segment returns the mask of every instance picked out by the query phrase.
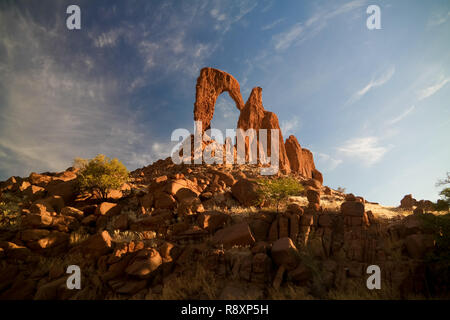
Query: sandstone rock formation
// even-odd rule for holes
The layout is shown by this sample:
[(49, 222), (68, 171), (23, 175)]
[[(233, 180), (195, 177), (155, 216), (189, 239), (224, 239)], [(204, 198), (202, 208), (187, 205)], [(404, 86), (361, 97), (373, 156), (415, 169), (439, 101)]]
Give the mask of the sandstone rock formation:
[[(292, 136), (287, 139), (285, 144), (276, 114), (265, 110), (262, 101), (262, 89), (258, 87), (253, 88), (247, 101), (244, 106), (238, 81), (228, 73), (212, 68), (203, 68), (197, 80), (196, 91), (196, 100), (194, 104), (194, 121), (202, 121), (202, 128), (204, 131), (209, 129), (214, 113), (214, 105), (219, 95), (226, 91), (235, 102), (237, 108), (240, 112), (237, 127), (244, 130), (253, 129), (257, 130), (262, 129), (279, 129), (279, 168), (283, 173), (288, 174), (292, 171), (308, 178), (314, 178), (323, 181), (322, 175), (315, 168), (313, 156), (309, 150), (301, 148), (296, 138)], [(271, 143), (270, 130), (267, 133), (267, 156), (271, 156)], [(316, 171), (316, 177), (313, 177), (313, 171)]]
[(308, 178), (313, 178), (313, 171), (315, 170), (315, 166), (312, 153), (307, 149), (301, 147), (295, 136), (291, 135), (286, 139), (285, 146), (286, 151), (290, 166), (291, 170), (300, 174)]
[(230, 96), (235, 102), (238, 110), (243, 110), (244, 104), (240, 91), (240, 87), (238, 81), (231, 75), (223, 71), (212, 68), (203, 68), (200, 73), (200, 75), (197, 80), (196, 91), (196, 101), (194, 105), (194, 120), (198, 120), (202, 121), (202, 127), (204, 131), (210, 128), (210, 123), (213, 117), (215, 103), (219, 95), (224, 92), (228, 92)]

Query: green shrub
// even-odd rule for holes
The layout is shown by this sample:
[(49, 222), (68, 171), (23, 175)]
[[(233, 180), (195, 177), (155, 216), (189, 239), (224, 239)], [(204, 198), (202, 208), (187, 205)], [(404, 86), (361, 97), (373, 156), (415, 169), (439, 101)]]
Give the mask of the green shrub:
[(79, 188), (83, 192), (89, 192), (93, 194), (98, 194), (101, 198), (106, 199), (109, 191), (120, 188), (123, 183), (127, 182), (129, 174), (127, 169), (121, 162), (116, 159), (110, 159), (100, 153), (99, 155), (90, 160), (76, 158), (74, 166), (80, 168), (78, 174), (77, 181)]
[(428, 229), (432, 230), (435, 240), (435, 246), (433, 251), (428, 253), (428, 260), (431, 262), (437, 262), (444, 263), (450, 267), (450, 213), (443, 215), (438, 215), (428, 214), (422, 215), (424, 222), (424, 226)]
[(14, 228), (19, 226), (20, 222), (20, 198), (8, 193), (2, 193), (0, 200), (0, 228)]
[(280, 203), (285, 200), (290, 196), (299, 195), (304, 189), (303, 185), (295, 179), (290, 177), (281, 178), (271, 179), (265, 178), (258, 180), (258, 189), (259, 201), (264, 202), (275, 203), (278, 213)]
[[(435, 206), (437, 211), (446, 211), (449, 209), (450, 205), (450, 187), (446, 187), (448, 188), (444, 188), (440, 193), (441, 198), (442, 196), (442, 200), (438, 200)], [(445, 185), (450, 184), (450, 172), (447, 172), (447, 177), (443, 179), (438, 181), (435, 186), (441, 186)]]

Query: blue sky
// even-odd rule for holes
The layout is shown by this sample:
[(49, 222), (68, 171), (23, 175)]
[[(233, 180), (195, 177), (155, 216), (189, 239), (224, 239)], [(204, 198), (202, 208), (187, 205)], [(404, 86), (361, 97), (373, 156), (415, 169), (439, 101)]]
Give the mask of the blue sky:
[[(58, 171), (67, 168), (75, 157), (90, 158), (100, 153), (119, 158), (132, 170), (167, 156), (171, 149), (170, 134), (176, 128), (193, 128), (193, 104), (195, 100), (195, 82), (202, 67), (209, 66), (229, 72), (240, 82), (244, 102), (254, 86), (262, 86), (264, 107), (277, 114), (285, 137), (294, 133), (302, 146), (313, 151), (317, 168), (324, 173), (325, 184), (335, 188), (341, 186), (354, 193), (386, 205), (397, 205), (404, 194), (412, 193), (417, 199), (438, 199), (435, 181), (450, 170), (450, 5), (450, 1), (270, 1), (3, 1), (0, 5), (0, 180), (13, 175), (27, 175), (32, 171)], [(220, 129), (235, 128), (239, 114), (229, 96), (225, 93), (217, 101), (213, 124)], [(69, 4), (78, 4), (81, 9), (81, 30), (69, 31), (66, 27), (66, 9)], [(368, 30), (366, 9), (371, 3), (381, 7), (381, 30)]]

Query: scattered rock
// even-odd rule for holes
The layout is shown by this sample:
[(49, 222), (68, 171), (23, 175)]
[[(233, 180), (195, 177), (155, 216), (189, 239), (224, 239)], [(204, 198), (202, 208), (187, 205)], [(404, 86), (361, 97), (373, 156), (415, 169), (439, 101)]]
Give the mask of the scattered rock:
[(249, 245), (250, 246), (254, 244), (255, 240), (252, 234), (249, 226), (247, 222), (243, 222), (225, 228), (217, 231), (214, 235), (213, 240), (214, 243), (219, 245), (220, 244), (224, 246), (224, 248), (230, 248), (234, 246), (245, 246)]

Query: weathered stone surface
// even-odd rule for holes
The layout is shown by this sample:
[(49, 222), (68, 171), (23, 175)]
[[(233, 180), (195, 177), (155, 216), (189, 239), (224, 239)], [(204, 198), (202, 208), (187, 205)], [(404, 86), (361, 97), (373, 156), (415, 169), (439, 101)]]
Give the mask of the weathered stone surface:
[(400, 207), (404, 209), (406, 209), (411, 210), (414, 205), (416, 205), (417, 202), (416, 199), (413, 198), (411, 194), (407, 194), (409, 195), (405, 195), (403, 199), (401, 201)]
[(121, 210), (121, 208), (117, 203), (103, 202), (97, 208), (95, 214), (98, 215), (105, 216), (103, 215), (113, 216), (119, 214)]
[(315, 167), (312, 153), (306, 149), (302, 149), (298, 141), (295, 136), (291, 135), (286, 140), (285, 145), (287, 156), (289, 160), (290, 167), (292, 171), (300, 174), (308, 178), (313, 178), (313, 174)]
[(217, 244), (222, 244), (226, 248), (230, 248), (234, 246), (243, 246), (252, 245), (256, 242), (252, 234), (249, 226), (247, 222), (243, 222), (225, 228), (217, 231), (214, 235), (213, 242)]
[(200, 75), (197, 80), (196, 91), (196, 100), (194, 106), (194, 120), (198, 120), (202, 122), (202, 127), (204, 131), (210, 128), (210, 123), (213, 117), (215, 103), (219, 95), (224, 92), (228, 92), (230, 96), (235, 102), (238, 110), (242, 110), (244, 107), (244, 103), (240, 91), (240, 87), (238, 81), (231, 75), (223, 71), (212, 68), (204, 68), (200, 71)]
[(350, 216), (361, 217), (364, 215), (364, 208), (365, 208), (363, 203), (354, 201), (347, 201), (341, 204), (341, 213), (344, 215)]
[(238, 180), (232, 187), (231, 189), (233, 197), (237, 199), (241, 205), (248, 206), (255, 205), (257, 200), (258, 200), (257, 185), (256, 181), (249, 179), (245, 179), (243, 178)]
[(299, 216), (303, 215), (304, 211), (300, 204), (296, 203), (292, 203), (287, 206), (286, 212), (294, 214), (298, 214)]
[(282, 134), (277, 116), (273, 113), (265, 110), (262, 104), (262, 90), (259, 86), (253, 89), (244, 107), (241, 111), (238, 121), (237, 128), (245, 130), (252, 129), (256, 130), (263, 129), (268, 129), (267, 140), (267, 155), (270, 156), (271, 152), (270, 129), (279, 129), (279, 169), (286, 173), (290, 172), (289, 160), (287, 156)]
[(68, 203), (74, 200), (76, 196), (76, 181), (74, 180), (65, 181), (57, 180), (53, 180), (46, 186), (47, 194), (50, 196), (59, 196), (63, 199), (65, 203)]
[(155, 205), (154, 203), (156, 209), (171, 209), (175, 207), (176, 206), (176, 202), (174, 197), (168, 193), (159, 191), (160, 192), (155, 193), (154, 197), (155, 201)]
[(408, 253), (410, 257), (415, 259), (419, 259), (423, 258), (424, 254), (428, 251), (433, 248), (434, 244), (434, 239), (433, 235), (423, 234), (413, 234), (405, 237), (405, 246)]
[(79, 245), (85, 254), (97, 257), (103, 255), (107, 253), (111, 250), (111, 237), (107, 231), (102, 232), (91, 236)]
[(272, 258), (278, 266), (284, 266), (288, 270), (294, 269), (298, 265), (299, 261), (298, 251), (291, 239), (288, 237), (284, 237), (274, 242), (271, 252)]
[(153, 271), (155, 271), (162, 263), (162, 259), (158, 251), (152, 248), (143, 249), (139, 251), (133, 260), (125, 270), (127, 274), (138, 277), (144, 279), (149, 277)]
[(320, 182), (320, 184), (323, 184), (323, 176), (321, 172), (316, 169), (315, 168), (312, 172), (312, 178), (315, 180)]
[(211, 232), (215, 232), (218, 229), (224, 226), (225, 224), (230, 218), (228, 215), (220, 212), (205, 212), (198, 215), (197, 221), (200, 227), (207, 230)]
[(319, 190), (313, 189), (308, 189), (307, 192), (307, 198), (310, 203), (315, 203), (320, 204), (320, 194)]
[(61, 211), (61, 215), (70, 216), (71, 216), (79, 220), (82, 220), (84, 217), (84, 212), (78, 209), (71, 207), (63, 207)]
[(43, 213), (39, 214), (26, 214), (22, 219), (21, 224), (21, 228), (23, 229), (38, 228), (45, 228), (51, 226), (53, 218), (52, 217), (49, 213), (44, 211)]

